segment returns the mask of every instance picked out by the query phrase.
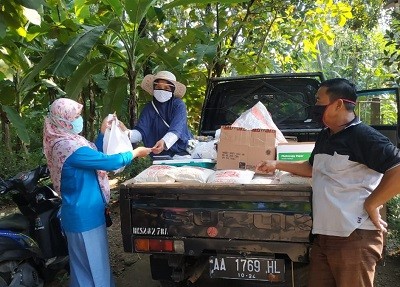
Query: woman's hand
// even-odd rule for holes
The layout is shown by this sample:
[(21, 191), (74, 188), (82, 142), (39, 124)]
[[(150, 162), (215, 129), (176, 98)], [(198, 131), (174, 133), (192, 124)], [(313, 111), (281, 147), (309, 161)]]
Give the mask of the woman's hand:
[(124, 132), (128, 130), (128, 129), (123, 122), (119, 121), (118, 122), (118, 126), (121, 130), (122, 131)]
[(135, 148), (132, 152), (132, 153), (135, 158), (138, 157), (140, 158), (149, 155), (152, 150), (151, 148), (142, 147), (139, 147)]
[(101, 126), (100, 130), (103, 135), (108, 127), (109, 128), (110, 128), (113, 120), (116, 120), (116, 116), (115, 115), (111, 116), (113, 117), (107, 116), (104, 118), (102, 123)]

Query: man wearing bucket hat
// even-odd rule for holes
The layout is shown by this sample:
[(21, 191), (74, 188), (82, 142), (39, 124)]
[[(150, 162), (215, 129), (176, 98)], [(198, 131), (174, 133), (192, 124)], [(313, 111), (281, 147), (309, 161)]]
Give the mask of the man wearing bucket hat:
[(160, 71), (154, 75), (150, 74), (145, 76), (141, 84), (143, 89), (153, 96), (152, 101), (146, 104), (134, 129), (126, 131), (132, 143), (143, 141), (143, 144), (147, 147), (152, 147), (152, 154), (173, 156), (176, 155), (187, 155), (188, 141), (193, 137), (187, 126), (187, 115), (186, 106), (182, 99), (186, 91), (186, 86), (176, 80), (175, 75), (168, 71)]

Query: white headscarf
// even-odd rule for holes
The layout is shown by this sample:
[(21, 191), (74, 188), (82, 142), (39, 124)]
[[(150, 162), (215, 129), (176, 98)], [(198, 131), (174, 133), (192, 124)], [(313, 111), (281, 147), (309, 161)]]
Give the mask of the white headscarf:
[[(65, 98), (61, 98), (56, 100), (51, 104), (49, 113), (45, 120), (43, 135), (43, 141), (44, 153), (46, 157), (53, 185), (56, 191), (60, 194), (61, 192), (61, 173), (64, 162), (74, 151), (83, 146), (87, 146), (96, 149), (96, 146), (81, 136), (72, 132), (72, 126), (70, 123), (80, 115), (83, 107), (82, 105), (70, 99)], [(100, 187), (104, 195), (106, 202), (108, 202), (110, 198), (110, 191), (107, 173), (104, 171), (96, 170)]]

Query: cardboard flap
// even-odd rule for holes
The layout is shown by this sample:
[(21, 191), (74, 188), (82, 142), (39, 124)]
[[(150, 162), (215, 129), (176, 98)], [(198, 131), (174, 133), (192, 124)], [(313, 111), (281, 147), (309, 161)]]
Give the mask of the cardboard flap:
[(221, 126), (220, 144), (225, 142), (230, 144), (260, 147), (267, 145), (275, 145), (276, 131), (271, 129), (259, 129), (247, 130), (243, 128), (237, 127), (225, 126)]

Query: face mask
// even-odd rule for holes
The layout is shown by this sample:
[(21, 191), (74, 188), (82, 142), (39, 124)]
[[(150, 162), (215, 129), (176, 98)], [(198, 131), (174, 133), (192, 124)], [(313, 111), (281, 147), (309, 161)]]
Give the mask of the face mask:
[(323, 123), (323, 118), (325, 111), (328, 106), (329, 105), (315, 105), (313, 109), (313, 113), (312, 117), (313, 121), (317, 122), (318, 123)]
[(83, 120), (82, 116), (79, 116), (78, 118), (71, 122), (72, 128), (72, 132), (76, 134), (80, 134), (78, 133), (82, 132), (83, 128)]
[[(328, 106), (334, 103), (333, 101), (332, 103), (331, 103), (327, 105), (315, 105), (313, 110), (313, 114), (312, 118), (315, 122), (322, 123), (326, 126), (327, 126), (324, 121), (323, 116), (324, 118), (324, 114)], [(350, 100), (344, 99), (342, 99), (343, 102), (347, 102), (356, 105), (356, 102)]]
[(167, 101), (172, 98), (172, 93), (171, 91), (159, 90), (154, 90), (153, 94), (156, 100), (162, 103), (166, 102)]

